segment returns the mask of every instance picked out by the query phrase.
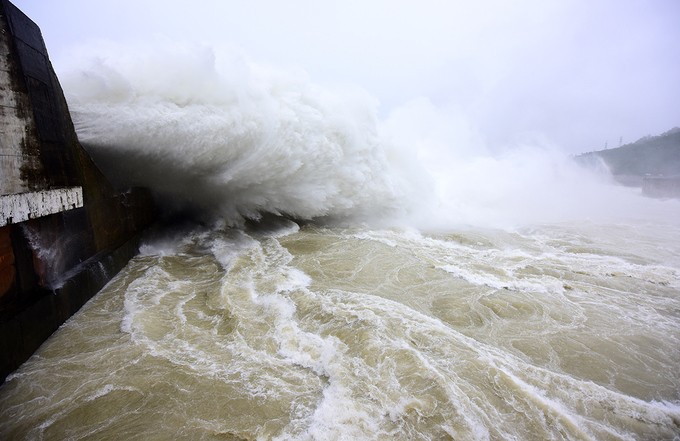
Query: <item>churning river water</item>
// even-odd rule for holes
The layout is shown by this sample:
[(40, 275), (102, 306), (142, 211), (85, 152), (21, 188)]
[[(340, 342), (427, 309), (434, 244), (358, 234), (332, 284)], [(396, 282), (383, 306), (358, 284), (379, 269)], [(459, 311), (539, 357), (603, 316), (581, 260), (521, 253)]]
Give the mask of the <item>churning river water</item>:
[(477, 228), (427, 234), (407, 229), (332, 228), (281, 222), (275, 227), (242, 230), (193, 228), (144, 245), (140, 254), (92, 300), (53, 335), (0, 389), (0, 439), (238, 440), (273, 439), (326, 440), (444, 440), (678, 440), (680, 432), (680, 227), (669, 224), (551, 224), (507, 230)]
[[(586, 170), (549, 145), (487, 146), (466, 119), (421, 98), (379, 116), (377, 101), (358, 89), (330, 89), (312, 83), (303, 75), (257, 64), (236, 53), (224, 55), (201, 45), (94, 47), (90, 62), (61, 77), (79, 139), (115, 185), (149, 187), (166, 210), (192, 210), (204, 221), (238, 226), (265, 213), (316, 222), (299, 226), (289, 221), (268, 221), (246, 228), (186, 228), (147, 239), (139, 255), (0, 387), (0, 440), (603, 440), (679, 440), (680, 431), (680, 202), (644, 199), (633, 190), (615, 186), (605, 170)], [(416, 228), (376, 228), (375, 222)]]

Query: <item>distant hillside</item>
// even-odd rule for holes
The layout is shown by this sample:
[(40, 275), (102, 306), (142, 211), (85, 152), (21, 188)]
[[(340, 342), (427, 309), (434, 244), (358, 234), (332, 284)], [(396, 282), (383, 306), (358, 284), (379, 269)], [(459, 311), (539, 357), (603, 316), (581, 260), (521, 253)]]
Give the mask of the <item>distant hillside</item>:
[(658, 176), (673, 177), (680, 176), (680, 128), (676, 127), (658, 136), (648, 136), (640, 139), (635, 142), (611, 149), (585, 153), (576, 157), (576, 161), (584, 165), (595, 165), (601, 158), (615, 177), (628, 177), (627, 182), (636, 177), (640, 179), (646, 176)]

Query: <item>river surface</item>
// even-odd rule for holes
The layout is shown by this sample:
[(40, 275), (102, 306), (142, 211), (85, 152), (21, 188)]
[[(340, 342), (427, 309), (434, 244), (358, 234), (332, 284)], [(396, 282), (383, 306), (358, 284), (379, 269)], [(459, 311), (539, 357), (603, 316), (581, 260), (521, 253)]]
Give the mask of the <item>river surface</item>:
[(680, 227), (669, 224), (548, 224), (511, 230), (462, 228), (455, 231), (424, 233), (408, 229), (331, 228), (282, 222), (274, 227), (245, 230), (194, 228), (150, 240), (124, 270), (44, 344), (0, 389), (0, 439), (93, 439), (166, 440), (171, 439), (422, 440), (671, 440), (680, 438)]

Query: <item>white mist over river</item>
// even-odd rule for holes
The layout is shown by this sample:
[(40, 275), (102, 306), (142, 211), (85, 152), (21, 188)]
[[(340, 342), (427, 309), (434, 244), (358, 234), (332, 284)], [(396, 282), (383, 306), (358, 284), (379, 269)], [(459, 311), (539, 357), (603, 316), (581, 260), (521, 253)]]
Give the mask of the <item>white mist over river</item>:
[(226, 62), (204, 47), (190, 46), (173, 50), (109, 48), (104, 57), (63, 79), (79, 137), (108, 175), (120, 184), (149, 186), (170, 210), (190, 211), (200, 222), (170, 227), (146, 239), (140, 254), (0, 388), (0, 439), (377, 439), (538, 440), (679, 439), (680, 421), (680, 202), (643, 199), (636, 190), (615, 186), (606, 175), (581, 169), (550, 145), (531, 143), (495, 152), (462, 116), (420, 98), (379, 119), (375, 101), (363, 91), (320, 87), (297, 73), (277, 71), (231, 53)]
[(385, 119), (378, 118), (378, 103), (366, 92), (356, 89), (323, 87), (311, 82), (302, 72), (281, 70), (253, 62), (234, 50), (216, 54), (211, 48), (196, 44), (166, 45), (159, 46), (123, 47), (115, 45), (93, 49), (97, 57), (86, 57), (82, 67), (62, 77), (79, 138), (112, 181), (124, 185), (149, 186), (168, 206), (202, 212), (202, 218), (237, 225), (262, 213), (280, 214), (294, 219), (399, 224), (427, 228), (456, 225), (512, 226), (534, 222), (572, 220), (670, 217), (680, 204), (666, 204), (638, 197), (633, 191), (614, 185), (604, 173), (599, 175), (580, 168), (554, 146), (534, 140), (517, 145), (490, 148), (465, 116), (449, 108), (439, 108), (423, 97), (393, 110)]

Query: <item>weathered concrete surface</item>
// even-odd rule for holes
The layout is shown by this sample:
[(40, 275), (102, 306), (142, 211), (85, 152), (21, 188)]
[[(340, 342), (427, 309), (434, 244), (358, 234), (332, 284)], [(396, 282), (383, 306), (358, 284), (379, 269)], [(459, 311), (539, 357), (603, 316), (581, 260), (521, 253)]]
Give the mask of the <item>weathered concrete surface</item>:
[(130, 189), (121, 193), (111, 186), (78, 142), (63, 93), (52, 67), (38, 26), (7, 0), (0, 0), (0, 145), (0, 282), (0, 382), (30, 356), (51, 333), (100, 289), (136, 252), (139, 233), (155, 219), (154, 205), (149, 192), (142, 189)]
[(0, 195), (0, 212), (3, 216), (0, 220), (0, 226), (4, 226), (9, 224), (23, 222), (33, 218), (40, 217), (82, 207), (83, 203), (82, 187), (73, 187), (39, 191), (37, 192)]
[[(30, 107), (30, 99), (26, 87), (20, 80), (20, 73), (14, 68), (18, 63), (12, 43), (12, 35), (8, 32), (1, 32), (0, 38), (0, 194), (22, 193), (41, 188), (47, 187), (40, 159), (40, 151), (35, 124), (32, 112), (28, 111)], [(22, 178), (27, 174), (32, 175), (35, 179), (27, 180)]]

